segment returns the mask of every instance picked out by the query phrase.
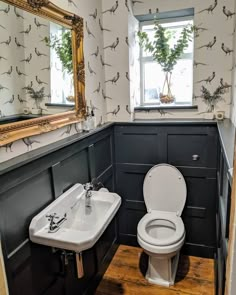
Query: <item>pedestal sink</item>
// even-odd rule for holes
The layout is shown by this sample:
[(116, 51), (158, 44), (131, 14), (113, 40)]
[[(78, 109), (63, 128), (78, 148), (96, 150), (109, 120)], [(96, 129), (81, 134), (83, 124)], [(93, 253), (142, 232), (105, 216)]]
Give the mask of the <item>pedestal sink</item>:
[[(82, 184), (76, 184), (32, 219), (29, 230), (30, 238), (33, 242), (44, 245), (71, 251), (79, 253), (94, 246), (116, 214), (120, 206), (121, 202), (120, 196), (114, 193), (99, 191), (92, 191), (90, 206), (88, 208), (85, 203), (85, 191)], [(55, 225), (60, 221), (60, 225), (56, 229), (51, 231), (50, 228), (49, 216), (55, 216)]]

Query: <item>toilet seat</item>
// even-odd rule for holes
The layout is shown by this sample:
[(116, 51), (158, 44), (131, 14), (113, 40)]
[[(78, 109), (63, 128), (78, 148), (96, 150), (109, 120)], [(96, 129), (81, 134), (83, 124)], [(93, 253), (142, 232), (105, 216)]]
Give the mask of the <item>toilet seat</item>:
[[(183, 222), (181, 218), (172, 212), (167, 212), (155, 211), (155, 210), (150, 213), (147, 213), (140, 221), (138, 225), (138, 234), (141, 239), (148, 244), (161, 247), (162, 246), (169, 246), (177, 243), (181, 240), (182, 240), (185, 235), (185, 230)], [(175, 232), (170, 237), (166, 238), (155, 238), (150, 235), (147, 231), (147, 227), (151, 222), (156, 220), (160, 220), (166, 221), (173, 224), (175, 228)]]
[(175, 167), (171, 165), (167, 164), (159, 164), (152, 167), (148, 172), (145, 177), (143, 185), (143, 192), (145, 204), (148, 212), (155, 210), (165, 212), (173, 212), (181, 215), (185, 205), (187, 193), (187, 189), (185, 181), (183, 176), (179, 170)]

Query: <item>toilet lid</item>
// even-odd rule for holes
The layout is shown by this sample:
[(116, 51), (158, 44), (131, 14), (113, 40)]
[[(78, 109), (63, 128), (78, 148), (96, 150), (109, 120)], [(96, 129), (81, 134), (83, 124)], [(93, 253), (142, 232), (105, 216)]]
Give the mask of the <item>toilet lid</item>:
[(177, 168), (173, 166), (166, 164), (160, 164), (151, 168), (146, 175), (144, 182), (143, 189), (144, 199), (148, 212), (150, 212), (153, 210), (171, 212), (175, 212), (180, 215), (181, 215), (185, 204), (187, 192), (186, 184), (183, 176)]

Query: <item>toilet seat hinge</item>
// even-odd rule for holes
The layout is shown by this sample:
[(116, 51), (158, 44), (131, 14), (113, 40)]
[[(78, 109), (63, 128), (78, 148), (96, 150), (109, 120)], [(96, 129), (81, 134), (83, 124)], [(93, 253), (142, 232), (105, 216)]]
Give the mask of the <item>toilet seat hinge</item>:
[(176, 214), (177, 217), (180, 217), (181, 215), (179, 211), (177, 211)]

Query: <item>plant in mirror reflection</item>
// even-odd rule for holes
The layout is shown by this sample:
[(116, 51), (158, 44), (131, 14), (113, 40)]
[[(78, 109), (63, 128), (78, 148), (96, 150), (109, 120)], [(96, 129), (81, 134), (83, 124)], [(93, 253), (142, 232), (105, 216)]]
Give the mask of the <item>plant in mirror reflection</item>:
[(209, 90), (206, 87), (202, 86), (201, 89), (201, 97), (202, 97), (204, 102), (206, 103), (208, 107), (207, 112), (213, 112), (216, 104), (220, 101), (225, 99), (221, 96), (225, 93), (225, 89), (221, 86), (218, 86), (215, 91), (211, 94)]
[(69, 73), (67, 74), (72, 74), (73, 72), (72, 52), (72, 40), (71, 31), (69, 30), (62, 30), (60, 37), (56, 35), (51, 35), (49, 39), (49, 37), (45, 37), (44, 40), (47, 46), (48, 46), (54, 49), (56, 53), (62, 64), (64, 70), (65, 70)]
[(45, 96), (44, 90), (45, 92), (45, 87), (42, 87), (40, 90), (36, 91), (31, 87), (28, 87), (27, 92), (30, 96), (30, 98), (34, 99), (35, 103), (37, 109), (41, 109), (40, 103), (41, 103)]

